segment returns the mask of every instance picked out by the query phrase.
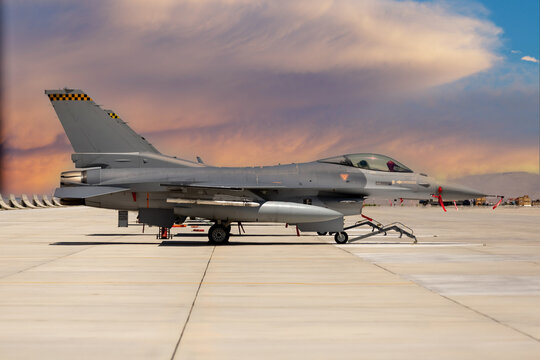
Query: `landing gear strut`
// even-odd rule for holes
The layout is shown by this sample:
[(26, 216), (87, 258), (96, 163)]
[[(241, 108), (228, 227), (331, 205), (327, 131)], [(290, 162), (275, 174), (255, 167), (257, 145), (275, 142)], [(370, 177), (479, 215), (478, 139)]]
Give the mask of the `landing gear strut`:
[[(170, 228), (163, 227), (159, 227), (159, 232), (156, 238), (161, 239), (171, 239), (172, 237), (172, 232), (171, 234)], [(143, 230), (144, 232), (144, 227)]]
[(212, 226), (210, 228), (208, 232), (208, 236), (209, 240), (211, 243), (222, 244), (227, 243), (229, 239), (231, 227), (216, 223)]

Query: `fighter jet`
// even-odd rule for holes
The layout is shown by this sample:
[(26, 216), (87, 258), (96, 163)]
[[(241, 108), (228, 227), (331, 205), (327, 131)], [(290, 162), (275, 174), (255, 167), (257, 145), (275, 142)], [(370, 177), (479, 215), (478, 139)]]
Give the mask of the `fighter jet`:
[(183, 223), (187, 217), (200, 217), (214, 222), (207, 234), (211, 243), (228, 243), (232, 223), (263, 222), (283, 223), (296, 226), (301, 231), (333, 233), (336, 243), (347, 243), (348, 236), (344, 229), (344, 217), (361, 214), (364, 201), (371, 197), (424, 200), (435, 198), (439, 200), (463, 200), (485, 196), (479, 192), (465, 187), (442, 184), (422, 173), (416, 173), (402, 163), (385, 155), (370, 153), (346, 154), (305, 163), (254, 167), (218, 167), (165, 155), (161, 153), (143, 137), (136, 133), (114, 111), (101, 109), (84, 91), (64, 88), (60, 90), (45, 90), (74, 150), (72, 160), (78, 169), (60, 173), (60, 187), (54, 191), (63, 204), (79, 204), (101, 208), (137, 211), (139, 222), (168, 229), (175, 223)]

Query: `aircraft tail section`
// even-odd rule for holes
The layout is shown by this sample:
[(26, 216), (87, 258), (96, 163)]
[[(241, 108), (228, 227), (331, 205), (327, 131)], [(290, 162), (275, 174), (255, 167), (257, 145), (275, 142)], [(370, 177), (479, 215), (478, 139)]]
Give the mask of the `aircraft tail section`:
[(98, 106), (83, 90), (64, 89), (60, 90), (45, 90), (75, 152), (71, 157), (77, 168), (94, 167), (108, 168), (159, 167), (184, 167), (205, 166), (190, 161), (168, 156), (162, 154), (143, 137), (131, 129), (117, 114), (110, 110), (105, 110)]
[(139, 152), (160, 153), (149, 142), (135, 132), (113, 112), (108, 112), (102, 109), (86, 94), (80, 90), (64, 89), (60, 90), (46, 90), (44, 94), (47, 94), (68, 137), (76, 153), (110, 153)]

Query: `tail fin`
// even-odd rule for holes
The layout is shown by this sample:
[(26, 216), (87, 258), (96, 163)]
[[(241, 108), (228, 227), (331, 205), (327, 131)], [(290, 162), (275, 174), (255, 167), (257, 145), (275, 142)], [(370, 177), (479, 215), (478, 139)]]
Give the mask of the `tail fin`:
[(65, 89), (61, 90), (45, 90), (75, 152), (71, 157), (77, 168), (99, 167), (104, 168), (147, 168), (170, 167), (197, 167), (206, 166), (191, 161), (163, 155), (144, 138), (134, 131), (111, 110), (103, 110), (86, 94), (80, 90)]
[(64, 90), (46, 90), (44, 94), (47, 94), (68, 137), (76, 153), (117, 153), (142, 152), (160, 154), (148, 141), (136, 133), (112, 111), (106, 111), (100, 108), (90, 97), (80, 90), (62, 89)]

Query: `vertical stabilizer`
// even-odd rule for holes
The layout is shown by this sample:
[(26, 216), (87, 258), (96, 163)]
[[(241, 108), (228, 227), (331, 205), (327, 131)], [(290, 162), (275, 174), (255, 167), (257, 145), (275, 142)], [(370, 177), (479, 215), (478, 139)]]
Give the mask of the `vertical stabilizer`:
[(64, 89), (60, 90), (45, 90), (67, 135), (76, 153), (127, 153), (140, 152), (160, 154), (148, 141), (134, 131), (114, 113), (103, 110), (86, 94), (82, 90)]

